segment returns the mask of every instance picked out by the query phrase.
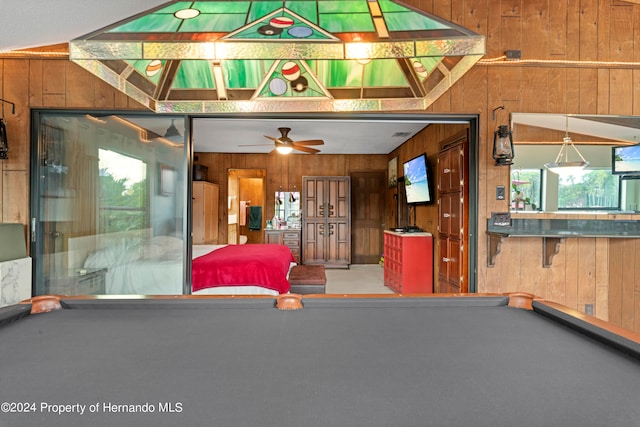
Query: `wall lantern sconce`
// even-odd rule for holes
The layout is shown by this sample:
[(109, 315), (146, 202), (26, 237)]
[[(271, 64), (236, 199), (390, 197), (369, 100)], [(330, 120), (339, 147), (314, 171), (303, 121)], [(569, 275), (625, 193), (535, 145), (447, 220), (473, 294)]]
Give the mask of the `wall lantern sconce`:
[[(492, 155), (496, 166), (508, 166), (513, 164), (514, 152), (512, 133), (508, 125), (499, 125), (494, 133), (493, 148)], [(505, 109), (504, 105), (493, 109), (493, 119), (496, 120), (496, 111)]]
[(8, 159), (7, 153), (9, 149), (8, 146), (8, 141), (6, 127), (4, 119), (4, 103), (8, 103), (12, 105), (12, 114), (15, 114), (15, 104), (11, 102), (1, 99), (0, 100), (3, 104), (2, 112), (2, 116), (0, 118), (0, 159)]

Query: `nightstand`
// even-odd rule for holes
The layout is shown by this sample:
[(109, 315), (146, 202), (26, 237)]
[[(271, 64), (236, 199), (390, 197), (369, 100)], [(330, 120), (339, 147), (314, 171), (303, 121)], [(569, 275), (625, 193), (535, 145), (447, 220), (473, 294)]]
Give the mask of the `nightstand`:
[(66, 275), (58, 277), (53, 277), (48, 280), (48, 288), (50, 294), (59, 295), (66, 295), (70, 296), (77, 295), (98, 295), (106, 293), (105, 278), (107, 271), (106, 267), (101, 269), (79, 269), (69, 270)]

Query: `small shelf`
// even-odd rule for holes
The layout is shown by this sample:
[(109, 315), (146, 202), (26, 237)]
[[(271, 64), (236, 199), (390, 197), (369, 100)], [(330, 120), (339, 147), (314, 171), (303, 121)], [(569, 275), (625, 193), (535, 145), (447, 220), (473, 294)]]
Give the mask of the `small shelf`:
[(640, 222), (633, 220), (606, 220), (554, 219), (511, 219), (511, 226), (495, 226), (489, 218), (487, 224), (487, 267), (494, 267), (496, 258), (506, 237), (542, 237), (542, 261), (543, 267), (547, 268), (551, 266), (553, 257), (559, 253), (561, 243), (567, 238), (585, 238), (589, 237), (610, 238), (640, 238)]

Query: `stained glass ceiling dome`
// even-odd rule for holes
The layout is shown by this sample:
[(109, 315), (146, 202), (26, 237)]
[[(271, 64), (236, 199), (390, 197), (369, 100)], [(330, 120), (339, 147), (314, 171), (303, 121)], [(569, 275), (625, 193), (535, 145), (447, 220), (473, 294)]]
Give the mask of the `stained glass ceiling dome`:
[(70, 59), (154, 111), (189, 113), (364, 111), (424, 110), (462, 77), (485, 53), (484, 37), (452, 23), (392, 0), (346, 0), (234, 1), (203, 0), (199, 1), (173, 1), (70, 42)]

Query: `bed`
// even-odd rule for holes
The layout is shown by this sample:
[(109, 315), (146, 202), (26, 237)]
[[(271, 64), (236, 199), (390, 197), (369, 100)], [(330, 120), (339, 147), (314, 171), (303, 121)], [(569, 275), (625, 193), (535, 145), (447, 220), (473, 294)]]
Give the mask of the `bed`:
[[(230, 295), (251, 294), (262, 294), (275, 295), (288, 292), (289, 284), (287, 278), (290, 268), (295, 264), (295, 260), (289, 248), (283, 245), (265, 244), (248, 244), (244, 245), (194, 245), (192, 253), (192, 294), (225, 294)], [(82, 266), (85, 269), (106, 269), (105, 285), (107, 294), (116, 295), (123, 294), (146, 295), (183, 294), (182, 285), (184, 273), (182, 268), (183, 250), (183, 243), (181, 239), (169, 236), (157, 236), (146, 239), (118, 239), (88, 254)]]

